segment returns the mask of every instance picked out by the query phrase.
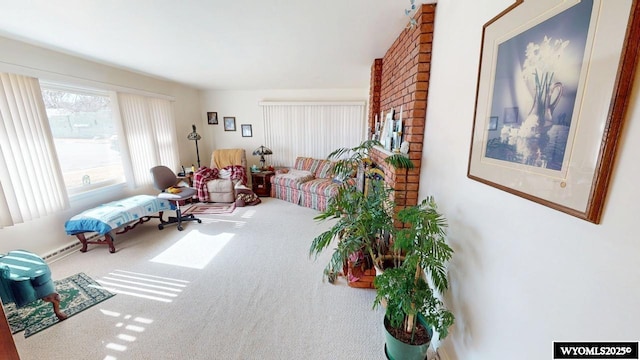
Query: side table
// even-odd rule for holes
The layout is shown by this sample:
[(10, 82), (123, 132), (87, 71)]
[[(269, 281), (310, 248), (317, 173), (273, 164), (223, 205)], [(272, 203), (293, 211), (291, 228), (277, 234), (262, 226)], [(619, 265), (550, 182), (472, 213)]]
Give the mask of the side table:
[(178, 180), (183, 181), (184, 181), (187, 183), (189, 187), (193, 187), (193, 173), (189, 173), (183, 176), (177, 176)]
[(251, 172), (252, 182), (252, 189), (258, 196), (269, 197), (271, 192), (271, 177), (273, 177), (275, 173), (272, 171), (262, 171), (258, 172)]

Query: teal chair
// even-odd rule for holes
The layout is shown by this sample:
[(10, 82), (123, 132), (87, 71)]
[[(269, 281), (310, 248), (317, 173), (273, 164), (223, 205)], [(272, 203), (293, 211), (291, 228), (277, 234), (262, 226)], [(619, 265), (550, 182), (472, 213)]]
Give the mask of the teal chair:
[(39, 299), (52, 303), (54, 311), (59, 320), (63, 320), (68, 316), (60, 310), (60, 295), (56, 293), (54, 284), (51, 278), (51, 272), (48, 266), (42, 258), (37, 255), (27, 251), (21, 250), (11, 251), (5, 255), (0, 254), (0, 297), (3, 303), (14, 303), (19, 308)]

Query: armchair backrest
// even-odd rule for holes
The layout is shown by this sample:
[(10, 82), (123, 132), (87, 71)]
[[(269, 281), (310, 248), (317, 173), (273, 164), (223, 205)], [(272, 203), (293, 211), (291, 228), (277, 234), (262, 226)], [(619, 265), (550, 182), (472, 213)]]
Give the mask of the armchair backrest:
[(247, 169), (246, 153), (245, 149), (218, 149), (213, 151), (211, 159), (211, 168), (221, 169), (227, 166), (234, 165), (239, 165)]

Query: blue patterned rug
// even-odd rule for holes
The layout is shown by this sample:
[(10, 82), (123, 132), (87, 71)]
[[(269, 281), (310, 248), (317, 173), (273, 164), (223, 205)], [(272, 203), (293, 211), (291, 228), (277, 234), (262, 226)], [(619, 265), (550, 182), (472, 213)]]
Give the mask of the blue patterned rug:
[[(60, 294), (61, 300), (60, 306), (63, 312), (69, 316), (65, 321), (69, 321), (70, 317), (115, 295), (115, 294), (105, 290), (95, 281), (84, 273), (79, 273), (67, 278), (55, 281), (56, 291)], [(13, 334), (24, 330), (24, 334), (25, 338), (60, 322), (54, 313), (52, 304), (41, 300), (37, 300), (21, 308), (16, 308), (13, 303), (5, 305), (5, 311), (11, 330)]]

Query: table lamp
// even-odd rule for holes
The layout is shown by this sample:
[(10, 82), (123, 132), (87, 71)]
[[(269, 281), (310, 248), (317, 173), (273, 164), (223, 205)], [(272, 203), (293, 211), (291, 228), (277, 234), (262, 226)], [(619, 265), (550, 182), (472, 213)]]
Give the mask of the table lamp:
[(273, 154), (272, 150), (271, 150), (263, 145), (260, 146), (260, 147), (253, 151), (253, 155), (256, 156), (260, 155), (260, 168), (263, 169), (265, 168), (265, 155), (271, 155)]

